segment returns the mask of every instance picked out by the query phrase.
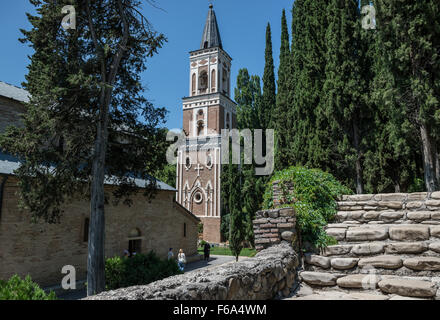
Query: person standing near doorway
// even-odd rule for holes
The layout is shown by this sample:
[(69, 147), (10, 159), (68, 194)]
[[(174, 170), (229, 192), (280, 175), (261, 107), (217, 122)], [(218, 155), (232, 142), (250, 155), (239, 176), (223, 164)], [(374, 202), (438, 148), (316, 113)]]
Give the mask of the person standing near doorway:
[(174, 255), (173, 250), (173, 248), (170, 248), (168, 254), (168, 260), (169, 260), (173, 259)]

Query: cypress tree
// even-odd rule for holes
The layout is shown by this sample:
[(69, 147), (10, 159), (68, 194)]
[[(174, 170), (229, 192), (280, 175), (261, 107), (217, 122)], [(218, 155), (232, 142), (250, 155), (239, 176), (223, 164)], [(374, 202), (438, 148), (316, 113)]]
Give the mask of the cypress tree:
[(363, 167), (362, 160), (364, 149), (363, 128), (367, 126), (366, 109), (362, 102), (360, 92), (365, 88), (361, 79), (360, 64), (361, 60), (359, 55), (360, 23), (358, 7), (358, 0), (332, 0), (328, 7), (328, 13), (327, 48), (325, 72), (326, 76), (324, 86), (325, 100), (320, 106), (327, 119), (330, 142), (329, 149), (332, 155), (330, 159), (335, 160), (328, 164), (337, 177), (350, 177), (345, 180), (347, 184), (352, 185), (350, 176), (355, 178), (354, 186), (357, 193), (362, 194), (364, 190), (363, 181)]
[(281, 170), (285, 168), (289, 165), (289, 153), (288, 149), (289, 133), (289, 128), (290, 128), (287, 116), (289, 112), (289, 104), (288, 100), (290, 87), (289, 86), (291, 74), (290, 42), (285, 9), (283, 9), (281, 23), (282, 30), (281, 35), (280, 62), (278, 73), (278, 89), (276, 97), (276, 108), (274, 114), (274, 122), (273, 127), (276, 131), (275, 136), (275, 170)]
[(422, 158), (426, 191), (431, 192), (439, 189), (438, 173), (438, 143), (437, 138), (438, 110), (440, 86), (439, 76), (440, 66), (440, 30), (439, 25), (440, 3), (434, 0), (420, 1), (377, 0), (375, 3), (377, 8), (377, 21), (381, 42), (385, 50), (385, 64), (393, 79), (394, 86), (385, 92), (387, 101), (395, 101), (399, 107), (392, 114), (391, 121), (397, 126), (401, 119), (406, 119), (417, 135), (422, 149)]
[(326, 42), (325, 35), (327, 27), (327, 20), (326, 15), (327, 1), (321, 0), (297, 0), (294, 5), (293, 14), (292, 41), (292, 50), (293, 54), (292, 63), (294, 90), (292, 104), (293, 109), (289, 118), (294, 125), (291, 140), (290, 153), (294, 155), (296, 164), (328, 169), (329, 153), (326, 149), (328, 135), (326, 117), (322, 106), (324, 94), (323, 85), (325, 79), (326, 51)]
[(263, 78), (263, 91), (261, 108), (259, 116), (261, 127), (261, 129), (265, 130), (273, 127), (273, 121), (272, 117), (276, 104), (276, 93), (275, 76), (273, 55), (272, 44), (271, 27), (269, 22), (266, 29), (266, 36), (265, 59), (265, 66)]

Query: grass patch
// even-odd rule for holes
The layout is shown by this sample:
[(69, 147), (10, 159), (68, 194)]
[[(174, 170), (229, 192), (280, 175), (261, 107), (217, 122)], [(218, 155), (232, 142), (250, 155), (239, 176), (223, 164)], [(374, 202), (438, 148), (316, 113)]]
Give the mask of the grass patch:
[[(219, 255), (230, 256), (234, 256), (229, 248), (217, 247), (211, 248), (210, 255)], [(241, 250), (240, 256), (249, 257), (254, 257), (256, 254), (257, 253), (255, 249), (245, 248)], [(203, 248), (198, 248), (198, 252), (201, 254), (203, 254), (204, 253)]]

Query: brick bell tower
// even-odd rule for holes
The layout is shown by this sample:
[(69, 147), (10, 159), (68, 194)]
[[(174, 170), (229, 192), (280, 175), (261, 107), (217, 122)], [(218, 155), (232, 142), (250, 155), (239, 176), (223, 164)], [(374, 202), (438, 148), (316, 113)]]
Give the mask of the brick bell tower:
[(183, 129), (186, 135), (186, 144), (178, 150), (177, 173), (177, 201), (183, 206), (200, 218), (204, 226), (203, 239), (211, 243), (219, 243), (223, 240), (220, 233), (221, 213), (221, 129), (236, 129), (236, 104), (230, 97), (231, 58), (223, 48), (215, 13), (211, 3), (203, 34), (200, 49), (190, 52), (189, 96), (183, 99)]

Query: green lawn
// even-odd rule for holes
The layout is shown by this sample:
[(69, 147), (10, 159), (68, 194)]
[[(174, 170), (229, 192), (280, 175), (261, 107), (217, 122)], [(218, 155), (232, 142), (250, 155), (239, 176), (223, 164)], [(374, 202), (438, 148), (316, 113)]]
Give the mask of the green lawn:
[[(220, 255), (233, 256), (233, 255), (229, 248), (215, 247), (210, 249), (210, 255)], [(240, 256), (252, 257), (256, 255), (256, 250), (254, 249), (245, 248), (241, 250)], [(198, 252), (201, 254), (203, 254), (203, 248), (198, 248)]]

